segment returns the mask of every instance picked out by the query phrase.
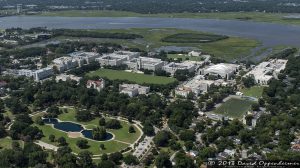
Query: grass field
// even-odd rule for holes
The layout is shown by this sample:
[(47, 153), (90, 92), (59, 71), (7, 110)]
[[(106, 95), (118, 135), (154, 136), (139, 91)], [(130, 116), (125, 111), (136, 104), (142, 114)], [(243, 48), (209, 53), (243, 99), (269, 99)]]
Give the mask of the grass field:
[[(4, 137), (6, 138), (1, 138), (0, 141), (0, 150), (5, 149), (11, 149), (12, 147), (12, 142), (15, 141), (10, 138), (11, 137)], [(21, 143), (19, 144), (22, 145), (23, 145), (23, 142), (18, 140), (15, 140), (17, 142)]]
[[(131, 143), (135, 142), (138, 137), (139, 137), (141, 133), (139, 132), (137, 128), (135, 128), (136, 132), (137, 133), (128, 133), (129, 125), (128, 123), (124, 121), (120, 121), (122, 126), (122, 128), (117, 130), (112, 129), (108, 129), (108, 131), (112, 133), (116, 136), (115, 139), (118, 140), (129, 143)], [(88, 129), (91, 129), (99, 125), (99, 118), (95, 118), (94, 120), (87, 122), (78, 122), (75, 118), (75, 110), (73, 109), (68, 109), (68, 113), (64, 113), (60, 115), (59, 116), (58, 118), (63, 121), (71, 121), (79, 123), (86, 126), (85, 127)], [(106, 118), (107, 121), (111, 119), (107, 118)]]
[(300, 19), (287, 19), (283, 17), (290, 14), (282, 13), (274, 13), (252, 12), (240, 12), (206, 13), (173, 13), (167, 14), (169, 13), (159, 14), (142, 14), (131, 12), (118, 11), (96, 10), (71, 10), (67, 11), (56, 11), (43, 13), (38, 16), (54, 16), (77, 17), (148, 17), (181, 18), (197, 18), (218, 19), (243, 20), (248, 21), (265, 22), (285, 24), (289, 24), (300, 25)]
[(251, 52), (252, 49), (260, 45), (260, 42), (250, 39), (235, 37), (229, 37), (229, 38), (213, 42), (205, 43), (179, 43), (163, 42), (162, 39), (168, 36), (176, 34), (189, 33), (204, 33), (195, 31), (178, 29), (168, 28), (161, 28), (157, 29), (151, 28), (134, 28), (130, 29), (122, 29), (100, 30), (96, 30), (97, 32), (108, 33), (122, 33), (142, 35), (145, 38), (131, 40), (119, 39), (90, 38), (66, 37), (57, 37), (58, 40), (74, 40), (94, 42), (102, 43), (107, 42), (114, 43), (134, 48), (139, 48), (143, 50), (154, 50), (158, 48), (168, 46), (187, 47), (191, 47), (196, 49), (200, 49), (204, 52), (208, 53), (220, 58), (227, 60), (239, 59), (239, 58), (248, 56)]
[[(53, 128), (49, 125), (42, 125), (44, 126), (36, 125), (43, 131), (44, 135), (44, 136), (41, 140), (47, 143), (49, 143), (58, 146), (57, 142), (50, 142), (49, 137), (52, 133), (56, 138), (63, 137), (64, 137), (69, 145), (73, 152), (78, 153), (84, 150), (88, 150), (89, 151), (93, 153), (91, 154), (97, 155), (105, 153), (110, 153), (119, 151), (126, 148), (127, 147), (138, 139), (141, 134), (141, 132), (135, 127), (136, 132), (134, 133), (128, 133), (129, 125), (126, 121), (121, 121), (122, 128), (117, 130), (109, 129), (107, 131), (112, 133), (115, 135), (115, 139), (110, 141), (103, 142), (99, 142), (90, 140), (88, 140), (88, 145), (91, 146), (87, 149), (81, 149), (76, 146), (76, 142), (81, 139), (84, 139), (82, 138), (69, 138), (67, 134), (67, 133), (57, 130)], [(71, 108), (69, 108), (67, 113), (60, 114), (58, 118), (63, 121), (71, 121), (79, 123), (83, 125), (88, 129), (92, 129), (98, 125), (99, 118), (97, 118), (89, 122), (77, 122), (75, 118), (75, 110)], [(105, 150), (101, 150), (99, 146), (103, 143), (106, 149)], [(106, 119), (109, 120), (109, 118)]]
[(260, 98), (262, 95), (264, 87), (258, 86), (254, 86), (250, 88), (245, 88), (240, 91), (246, 96), (249, 96), (257, 98)]
[(228, 100), (220, 106), (215, 110), (214, 109), (214, 113), (221, 114), (229, 117), (236, 118), (240, 118), (250, 109), (252, 104), (253, 104), (253, 101), (241, 99), (235, 98), (231, 98)]
[(111, 80), (115, 80), (117, 79), (122, 80), (126, 80), (140, 84), (146, 83), (149, 84), (168, 84), (176, 81), (177, 80), (173, 78), (157, 76), (149, 75), (134, 73), (123, 71), (114, 70), (108, 69), (99, 69), (99, 70), (91, 72), (86, 75), (91, 76), (96, 76), (105, 77)]

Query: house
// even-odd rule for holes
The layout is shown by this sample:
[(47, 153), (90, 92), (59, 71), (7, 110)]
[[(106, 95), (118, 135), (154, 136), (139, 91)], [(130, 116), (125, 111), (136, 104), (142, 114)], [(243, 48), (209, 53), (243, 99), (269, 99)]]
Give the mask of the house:
[(121, 94), (122, 93), (129, 95), (131, 97), (137, 96), (137, 95), (141, 94), (145, 94), (149, 93), (150, 89), (150, 87), (138, 85), (139, 84), (122, 84), (119, 86), (119, 90)]
[(8, 83), (5, 81), (0, 81), (0, 88), (5, 88), (3, 87), (7, 86)]
[(87, 89), (88, 88), (92, 88), (95, 89), (100, 92), (101, 90), (105, 88), (105, 81), (104, 79), (101, 79), (97, 80), (88, 80), (86, 84)]

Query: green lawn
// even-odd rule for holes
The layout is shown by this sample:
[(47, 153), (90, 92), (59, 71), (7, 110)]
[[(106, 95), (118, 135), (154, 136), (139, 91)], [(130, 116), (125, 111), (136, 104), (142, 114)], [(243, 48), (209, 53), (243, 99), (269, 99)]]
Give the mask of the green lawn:
[[(63, 137), (65, 138), (69, 146), (72, 150), (73, 152), (78, 153), (82, 151), (87, 150), (91, 152), (92, 154), (96, 155), (106, 153), (110, 153), (120, 151), (120, 150), (125, 148), (130, 145), (122, 143), (114, 141), (115, 140), (104, 142), (100, 142), (88, 140), (88, 145), (91, 146), (87, 149), (81, 149), (76, 146), (76, 142), (81, 139), (84, 139), (82, 138), (69, 138), (67, 134), (61, 131), (57, 130), (53, 128), (49, 125), (42, 125), (44, 126), (37, 125), (43, 132), (44, 136), (41, 140), (44, 142), (52, 144), (57, 146), (59, 145), (55, 142), (51, 142), (49, 139), (49, 135), (53, 134), (56, 138)], [(106, 149), (104, 150), (100, 150), (100, 144), (104, 144)]]
[(229, 117), (236, 118), (241, 118), (251, 107), (251, 106), (254, 102), (249, 100), (234, 98), (230, 98), (229, 100), (224, 103), (215, 110), (214, 109), (214, 113), (221, 114)]
[[(136, 133), (130, 133), (128, 132), (129, 128), (130, 125), (126, 122), (124, 121), (120, 121), (122, 126), (122, 128), (117, 130), (111, 129), (109, 129), (107, 130), (115, 135), (115, 139), (121, 141), (129, 143), (131, 143), (135, 142), (138, 138), (140, 136), (141, 132), (139, 132), (138, 128), (135, 127)], [(59, 116), (58, 118), (63, 121), (71, 121), (79, 123), (83, 125), (88, 129), (91, 129), (97, 126), (98, 126), (99, 120), (99, 118), (95, 118), (94, 120), (87, 122), (78, 122), (75, 118), (75, 110), (73, 109), (68, 109), (68, 113), (64, 113), (60, 115)], [(111, 119), (107, 118), (106, 118), (107, 121)]]
[(0, 150), (3, 149), (11, 149), (12, 147), (12, 142), (15, 141), (20, 143), (21, 146), (23, 144), (22, 141), (17, 140), (13, 140), (9, 137), (4, 137), (6, 138), (1, 138), (0, 141)]
[(140, 84), (146, 83), (149, 84), (169, 84), (176, 81), (176, 79), (167, 77), (157, 76), (149, 75), (134, 73), (123, 71), (114, 70), (108, 69), (99, 69), (99, 70), (91, 72), (86, 75), (91, 76), (96, 76), (105, 77), (111, 80), (118, 80), (116, 79), (122, 80), (126, 80)]
[[(109, 129), (107, 131), (112, 133), (115, 135), (115, 139), (110, 141), (103, 142), (99, 142), (90, 140), (88, 140), (89, 147), (90, 146), (87, 150), (91, 152), (95, 155), (106, 153), (110, 153), (119, 151), (129, 146), (130, 145), (126, 143), (132, 143), (136, 141), (142, 133), (135, 127), (136, 132), (134, 133), (129, 133), (128, 131), (129, 127), (128, 123), (124, 121), (120, 121), (122, 126), (122, 128), (117, 130)], [(56, 138), (63, 137), (65, 137), (69, 145), (73, 152), (78, 153), (84, 150), (82, 149), (81, 149), (76, 146), (76, 142), (81, 139), (84, 139), (82, 138), (69, 138), (67, 134), (67, 133), (57, 130), (53, 128), (49, 125), (45, 125), (41, 126), (39, 125), (35, 125), (37, 126), (43, 131), (44, 135), (44, 136), (41, 140), (47, 143), (49, 143), (57, 146), (58, 144), (55, 142), (50, 142), (49, 137), (52, 134), (56, 136)], [(68, 108), (67, 111), (69, 111), (58, 116), (59, 119), (63, 121), (71, 121), (79, 123), (83, 125), (88, 129), (91, 129), (99, 125), (98, 124), (99, 118), (95, 118), (95, 119), (89, 122), (77, 122), (75, 118), (75, 110), (72, 108)], [(99, 144), (104, 144), (106, 149), (104, 150), (100, 150), (99, 146), (101, 145)], [(108, 118), (106, 118), (106, 120), (111, 120)], [(118, 142), (121, 141), (123, 142)]]
[(262, 95), (264, 87), (258, 86), (254, 86), (250, 88), (245, 88), (240, 91), (246, 96), (249, 96), (257, 98), (260, 98)]
[(184, 62), (185, 60), (198, 61), (202, 61), (202, 58), (200, 57), (193, 56), (189, 56), (186, 54), (168, 54), (167, 57), (171, 59), (178, 60), (176, 59), (181, 58)]
[(229, 12), (207, 13), (170, 13), (148, 14), (143, 14), (131, 12), (119, 11), (96, 10), (70, 10), (66, 11), (55, 11), (43, 13), (38, 16), (54, 16), (77, 17), (147, 17), (180, 18), (195, 18), (218, 19), (243, 20), (247, 21), (266, 22), (285, 24), (291, 24), (300, 25), (300, 19), (286, 19), (283, 17), (289, 14), (283, 13), (274, 13), (252, 12)]

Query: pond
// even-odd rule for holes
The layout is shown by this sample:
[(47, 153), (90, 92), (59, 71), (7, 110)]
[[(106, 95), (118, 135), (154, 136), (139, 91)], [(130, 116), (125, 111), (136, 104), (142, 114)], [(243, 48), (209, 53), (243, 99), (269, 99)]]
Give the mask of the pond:
[[(58, 121), (58, 119), (54, 118), (46, 118), (42, 121), (46, 124), (52, 124), (54, 128), (65, 132), (79, 132), (86, 138), (94, 140), (93, 138), (92, 131), (93, 130), (83, 129), (85, 128), (81, 125), (76, 123), (70, 122)], [(104, 140), (101, 141), (106, 141), (112, 139), (113, 137), (114, 136), (110, 133), (107, 133), (107, 134)]]
[[(83, 133), (81, 134), (85, 136), (84, 137), (94, 140), (93, 137), (92, 130), (84, 130), (80, 133)], [(101, 141), (106, 141), (112, 139), (113, 137), (113, 135), (112, 134), (107, 132), (105, 137), (106, 138)]]

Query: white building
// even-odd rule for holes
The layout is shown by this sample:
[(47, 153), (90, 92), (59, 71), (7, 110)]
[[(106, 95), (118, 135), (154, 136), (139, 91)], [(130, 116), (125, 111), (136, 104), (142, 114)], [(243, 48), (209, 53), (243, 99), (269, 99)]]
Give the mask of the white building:
[(188, 56), (193, 56), (197, 57), (201, 56), (202, 52), (200, 51), (192, 51), (188, 53)]
[(50, 67), (45, 67), (47, 68), (43, 68), (38, 70), (31, 70), (25, 69), (19, 70), (17, 75), (21, 76), (32, 77), (35, 81), (39, 81), (47, 78), (53, 75), (54, 73), (52, 68)]
[(58, 70), (58, 71), (62, 72), (75, 68), (79, 66), (79, 64), (83, 64), (83, 60), (80, 61), (82, 62), (78, 62), (78, 60), (74, 59), (71, 57), (59, 57), (61, 58), (57, 58), (52, 61), (54, 64), (54, 65)]
[(130, 69), (140, 70), (141, 69), (145, 69), (155, 71), (163, 68), (164, 63), (161, 59), (146, 57), (137, 57), (139, 58), (134, 58), (128, 61), (124, 62)]
[(273, 59), (267, 62), (263, 62), (258, 65), (253, 69), (243, 76), (245, 77), (249, 76), (253, 76), (257, 84), (266, 85), (267, 85), (272, 78), (278, 78), (278, 73), (279, 75), (280, 71), (284, 70), (286, 66), (287, 60), (279, 59)]
[(195, 71), (196, 66), (193, 62), (187, 61), (180, 63), (176, 63), (172, 62), (164, 66), (163, 65), (163, 70), (165, 70), (167, 72), (172, 74), (172, 75), (178, 70), (189, 70), (187, 71), (191, 72)]
[(57, 75), (55, 81), (56, 79), (56, 82), (62, 81), (73, 80), (77, 82), (78, 84), (82, 78), (74, 75), (60, 74), (61, 75)]
[(129, 95), (131, 97), (137, 96), (137, 95), (141, 94), (145, 94), (149, 93), (150, 89), (150, 87), (138, 85), (139, 84), (122, 84), (119, 86), (119, 90), (121, 94), (122, 93)]
[(95, 89), (100, 92), (101, 90), (105, 88), (105, 80), (103, 79), (99, 79), (101, 80), (88, 80), (86, 84), (87, 89), (88, 88), (92, 88)]
[(212, 75), (220, 77), (224, 79), (229, 79), (239, 70), (237, 69), (241, 66), (234, 64), (221, 63), (219, 64), (213, 65), (201, 70), (200, 73), (200, 75)]
[[(77, 51), (79, 52), (74, 52), (70, 54), (69, 55), (75, 59), (77, 60), (85, 60), (83, 61), (87, 64), (91, 64), (90, 63), (95, 61), (95, 59), (100, 57), (101, 56), (97, 53), (93, 52), (89, 52)], [(81, 66), (81, 65), (82, 64), (78, 65)], [(82, 61), (78, 61), (80, 62)]]
[(200, 75), (198, 76), (197, 76), (191, 80), (180, 86), (175, 89), (175, 94), (178, 95), (185, 97), (187, 97), (189, 93), (194, 93), (194, 95), (198, 96), (199, 94), (206, 93), (209, 89), (211, 86), (211, 85), (215, 84), (215, 81), (209, 80), (204, 80)]
[(106, 54), (101, 57), (96, 59), (102, 66), (104, 65), (117, 66), (121, 66), (119, 65), (124, 64), (124, 62), (130, 60), (139, 56), (139, 54), (138, 52), (120, 51), (116, 51), (116, 52), (108, 54)]

